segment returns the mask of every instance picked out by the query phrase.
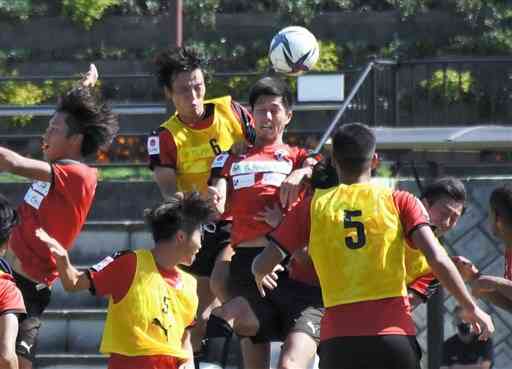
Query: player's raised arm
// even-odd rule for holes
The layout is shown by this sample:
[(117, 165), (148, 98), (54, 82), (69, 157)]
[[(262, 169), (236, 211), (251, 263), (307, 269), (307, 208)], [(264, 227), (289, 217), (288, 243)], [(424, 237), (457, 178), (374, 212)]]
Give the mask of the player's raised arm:
[(36, 229), (36, 236), (41, 240), (46, 243), (56, 261), (57, 267), (64, 289), (69, 292), (73, 292), (90, 289), (91, 285), (91, 282), (86, 272), (79, 271), (71, 264), (67, 250), (56, 240), (50, 236), (42, 228)]
[(0, 171), (4, 171), (35, 180), (50, 182), (52, 173), (50, 164), (46, 162), (25, 157), (7, 148), (0, 146)]
[(435, 275), (446, 289), (454, 296), (459, 303), (468, 313), (468, 320), (475, 325), (476, 332), (480, 332), (480, 339), (487, 340), (494, 331), (494, 326), (490, 316), (481, 310), (474, 301), (466, 288), (462, 279), (450, 257), (440, 249), (441, 247), (435, 237), (430, 227), (424, 226), (412, 231), (411, 238), (415, 246), (422, 251)]

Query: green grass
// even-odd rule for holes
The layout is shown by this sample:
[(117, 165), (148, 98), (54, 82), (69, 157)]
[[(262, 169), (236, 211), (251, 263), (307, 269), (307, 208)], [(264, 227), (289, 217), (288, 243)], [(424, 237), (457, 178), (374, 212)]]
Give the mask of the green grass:
[(148, 168), (144, 167), (111, 167), (109, 168), (100, 168), (100, 180), (103, 181), (149, 181), (153, 180), (152, 172)]
[(24, 177), (18, 176), (10, 173), (4, 172), (0, 172), (0, 183), (4, 183), (23, 182), (30, 182), (29, 180)]
[[(144, 167), (110, 167), (106, 168), (99, 168), (100, 176), (100, 181), (152, 181), (153, 179), (152, 172), (148, 168)], [(10, 173), (4, 172), (0, 172), (0, 183), (10, 183), (27, 182), (31, 182), (31, 181), (23, 177), (15, 175)]]

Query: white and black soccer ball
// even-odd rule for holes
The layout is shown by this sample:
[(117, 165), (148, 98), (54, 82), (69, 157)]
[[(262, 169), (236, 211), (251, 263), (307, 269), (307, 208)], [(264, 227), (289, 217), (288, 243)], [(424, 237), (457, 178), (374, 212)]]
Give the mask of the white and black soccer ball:
[(269, 55), (270, 61), (275, 71), (289, 75), (299, 75), (312, 69), (319, 57), (319, 46), (315, 37), (310, 31), (303, 27), (297, 26), (289, 26), (279, 31), (272, 39), (269, 50)]

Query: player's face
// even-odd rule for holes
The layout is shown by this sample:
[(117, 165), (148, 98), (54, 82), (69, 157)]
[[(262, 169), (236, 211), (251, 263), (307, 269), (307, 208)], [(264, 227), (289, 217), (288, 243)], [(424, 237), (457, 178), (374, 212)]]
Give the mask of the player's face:
[(427, 209), (429, 213), (431, 222), (436, 228), (436, 233), (439, 237), (444, 234), (450, 230), (456, 225), (462, 214), (464, 205), (462, 202), (458, 202), (448, 197), (441, 197), (430, 206), (427, 203)]
[(290, 121), (292, 116), (292, 112), (286, 109), (282, 101), (282, 97), (278, 96), (262, 95), (255, 102), (253, 110), (253, 114), (255, 121), (255, 131), (257, 139), (266, 142), (272, 142), (276, 140), (282, 140), (284, 130)]
[(68, 132), (69, 128), (65, 121), (66, 114), (58, 111), (51, 119), (43, 137), (42, 150), (47, 161), (52, 161), (64, 158), (68, 156), (69, 149), (73, 146), (73, 142), (76, 138), (75, 135), (68, 136)]
[(194, 262), (196, 254), (198, 253), (201, 247), (201, 230), (197, 229), (189, 235), (184, 238), (183, 245), (183, 256), (181, 264), (189, 266)]
[(177, 111), (180, 118), (186, 123), (194, 123), (198, 121), (202, 118), (204, 111), (204, 107), (205, 85), (203, 72), (199, 69), (194, 69), (196, 70), (178, 73), (172, 84), (172, 90), (165, 89), (167, 97), (171, 99)]

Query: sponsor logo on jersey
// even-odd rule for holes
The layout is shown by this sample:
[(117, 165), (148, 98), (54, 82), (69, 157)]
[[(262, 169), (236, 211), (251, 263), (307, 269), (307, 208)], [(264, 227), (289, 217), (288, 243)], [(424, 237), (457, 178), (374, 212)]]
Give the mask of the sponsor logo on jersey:
[(266, 172), (282, 173), (287, 175), (292, 172), (293, 167), (292, 162), (287, 160), (285, 161), (243, 161), (235, 163), (231, 166), (230, 175), (232, 176), (246, 174), (252, 174)]

